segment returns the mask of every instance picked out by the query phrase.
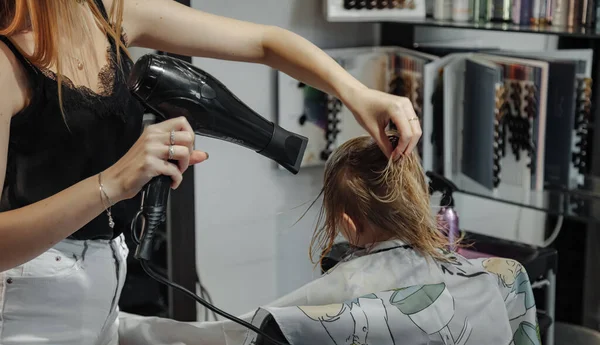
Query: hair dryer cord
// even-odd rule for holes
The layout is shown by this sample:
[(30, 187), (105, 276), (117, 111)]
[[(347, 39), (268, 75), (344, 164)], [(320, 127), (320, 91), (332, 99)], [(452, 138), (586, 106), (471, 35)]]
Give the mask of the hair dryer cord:
[(263, 336), (267, 342), (276, 345), (287, 345), (273, 339), (258, 328), (251, 324), (219, 309), (192, 292), (181, 286), (163, 277), (152, 269), (152, 268), (146, 260), (140, 260), (141, 265), (145, 272), (152, 278), (159, 282), (179, 290), (188, 296), (194, 299), (206, 308), (224, 317), (249, 329)]
[[(180, 285), (169, 280), (153, 270), (151, 265), (147, 260), (140, 258), (139, 260), (140, 264), (149, 277), (161, 283), (176, 289), (195, 300), (203, 306), (211, 311), (220, 315), (240, 325), (245, 327), (254, 332), (263, 336), (266, 342), (275, 345), (288, 345), (290, 344), (285, 344), (274, 339), (254, 325), (225, 312), (211, 304), (199, 296)], [(132, 226), (131, 230), (133, 239), (137, 246), (139, 244), (139, 237), (135, 230), (135, 226)]]

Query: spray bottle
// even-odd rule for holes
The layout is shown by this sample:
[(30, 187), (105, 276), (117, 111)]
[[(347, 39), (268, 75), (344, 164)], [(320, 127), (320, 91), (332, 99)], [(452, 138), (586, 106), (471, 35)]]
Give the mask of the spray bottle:
[[(457, 213), (454, 208), (454, 205), (452, 197), (448, 197), (450, 204), (442, 201), (442, 206), (438, 212), (437, 216), (437, 220), (438, 224), (447, 236), (449, 241), (450, 245), (448, 249), (452, 251), (456, 251), (455, 245), (454, 245), (456, 241), (460, 236), (459, 218)], [(445, 195), (442, 199), (443, 200), (447, 199)]]
[(430, 181), (429, 185), (431, 193), (440, 192), (442, 193), (442, 198), (440, 203), (441, 207), (437, 214), (437, 222), (440, 229), (447, 236), (450, 243), (449, 250), (454, 251), (456, 250), (454, 244), (460, 236), (459, 218), (457, 213), (454, 208), (453, 193), (459, 190), (457, 186), (449, 180), (442, 176), (433, 172), (429, 171), (425, 174), (429, 177)]

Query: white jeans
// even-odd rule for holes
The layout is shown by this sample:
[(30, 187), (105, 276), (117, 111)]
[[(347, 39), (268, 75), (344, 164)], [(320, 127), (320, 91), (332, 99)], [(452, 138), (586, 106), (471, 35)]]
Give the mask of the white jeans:
[(64, 345), (118, 345), (118, 302), (126, 275), (126, 259), (129, 251), (122, 236), (111, 241), (84, 241), (64, 240), (38, 257), (18, 267), (0, 273), (0, 345), (24, 345), (41, 344)]

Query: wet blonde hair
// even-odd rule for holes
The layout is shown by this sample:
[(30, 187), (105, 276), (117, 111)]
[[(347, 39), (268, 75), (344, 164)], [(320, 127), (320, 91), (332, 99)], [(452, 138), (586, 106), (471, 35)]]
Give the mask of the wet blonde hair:
[[(370, 136), (361, 136), (349, 140), (336, 149), (327, 161), (324, 174), (323, 201), (317, 225), (311, 242), (310, 256), (317, 252), (321, 259), (330, 251), (343, 225), (343, 214), (347, 214), (354, 222), (359, 234), (365, 228), (404, 242), (426, 257), (442, 260), (447, 260), (442, 252), (449, 244), (447, 237), (439, 230), (435, 218), (431, 213), (428, 188), (418, 155), (414, 152), (405, 156), (396, 162), (389, 160)], [(391, 141), (397, 143), (398, 134), (394, 132), (388, 132)]]

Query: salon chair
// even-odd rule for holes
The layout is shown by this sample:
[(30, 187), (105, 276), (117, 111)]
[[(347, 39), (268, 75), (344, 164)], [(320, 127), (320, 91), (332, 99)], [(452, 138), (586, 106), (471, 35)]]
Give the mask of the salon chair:
[[(541, 301), (536, 299), (536, 304), (538, 307), (538, 320), (542, 339), (546, 338), (548, 332), (553, 332), (556, 280), (558, 254), (556, 249), (550, 248), (536, 247), (516, 242), (483, 235), (465, 231), (465, 243), (472, 244), (468, 253), (460, 253), (468, 258), (472, 252), (488, 254), (486, 256), (509, 258), (520, 262), (526, 269), (533, 287), (540, 286), (545, 287), (545, 292)], [(543, 306), (543, 310), (539, 307)]]
[(557, 321), (556, 326), (556, 330), (555, 345), (600, 345), (600, 332), (582, 326), (563, 323)]
[[(279, 326), (276, 321), (272, 315), (268, 315), (264, 320), (260, 327), (263, 332), (272, 339), (279, 342), (283, 344), (289, 344), (289, 343), (283, 334)], [(256, 339), (255, 345), (271, 345), (271, 342), (265, 339), (265, 337), (259, 334)]]
[[(494, 257), (502, 257), (516, 260), (525, 267), (532, 282), (548, 281), (547, 290), (552, 290), (555, 283), (553, 282), (557, 266), (557, 253), (555, 249), (547, 248), (540, 248), (511, 241), (464, 231), (464, 242), (470, 244), (468, 256), (472, 255)], [(321, 263), (321, 272), (325, 273), (334, 267), (352, 247), (346, 242), (335, 243), (329, 253), (323, 259)], [(263, 322), (260, 328), (272, 338), (285, 344), (288, 343), (273, 316), (268, 316)], [(546, 340), (548, 332), (553, 332), (553, 320), (547, 313), (538, 309), (538, 318), (541, 338)], [(551, 291), (544, 302), (546, 310), (553, 308), (554, 293)], [(268, 341), (259, 335), (255, 345), (269, 345)]]
[[(467, 257), (471, 256), (500, 257), (516, 260), (522, 264), (526, 269), (532, 283), (537, 282), (546, 281), (547, 290), (551, 290), (546, 295), (544, 302), (546, 311), (538, 310), (538, 318), (541, 338), (545, 339), (548, 331), (552, 331), (553, 319), (547, 314), (553, 314), (554, 298), (554, 291), (555, 283), (554, 279), (557, 266), (557, 250), (550, 248), (540, 248), (506, 240), (464, 231), (464, 243), (470, 244), (468, 253), (460, 253)], [(342, 242), (334, 245), (331, 251), (323, 260), (321, 266), (322, 273), (326, 272), (335, 266), (348, 251), (350, 247), (349, 243)], [(276, 332), (275, 327), (277, 326), (273, 319), (269, 322), (265, 322), (265, 327), (269, 328), (272, 332)]]
[[(540, 330), (540, 335), (543, 340), (543, 344), (550, 342), (548, 335), (554, 332), (553, 321), (557, 263), (558, 256), (556, 249), (537, 247), (516, 242), (475, 233), (468, 231), (463, 231), (464, 238), (463, 243), (469, 244), (468, 251), (458, 252), (467, 257), (501, 257), (515, 260), (521, 263), (526, 269), (533, 286), (545, 286), (544, 301), (536, 301), (536, 305), (544, 305), (544, 310), (538, 309), (538, 319)], [(348, 242), (340, 242), (335, 244), (321, 262), (321, 270), (323, 274), (338, 264), (341, 260), (352, 248)], [(272, 316), (267, 316), (260, 328), (273, 338), (283, 343), (287, 343), (276, 321)], [(256, 345), (270, 345), (260, 336), (257, 340)]]
[[(501, 257), (515, 260), (522, 264), (528, 273), (532, 286), (542, 286), (546, 288), (543, 300), (539, 301), (536, 295), (536, 305), (538, 305), (538, 318), (540, 334), (544, 344), (554, 344), (554, 319), (554, 314), (557, 262), (558, 257), (556, 249), (550, 248), (543, 248), (462, 230), (464, 244), (469, 244), (468, 249), (459, 249), (459, 253), (467, 258), (488, 257)], [(348, 242), (340, 242), (335, 244), (321, 262), (321, 272), (325, 273), (337, 265), (352, 248)], [(459, 191), (453, 184), (442, 176), (428, 171), (431, 193), (441, 192), (446, 200), (452, 199), (452, 193)], [(275, 339), (287, 343), (277, 323), (273, 317), (269, 316), (263, 322), (261, 329)], [(270, 345), (265, 339), (258, 338), (255, 345)], [(543, 304), (543, 309), (539, 307)]]

